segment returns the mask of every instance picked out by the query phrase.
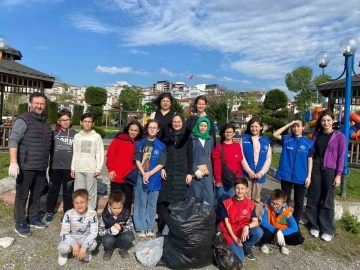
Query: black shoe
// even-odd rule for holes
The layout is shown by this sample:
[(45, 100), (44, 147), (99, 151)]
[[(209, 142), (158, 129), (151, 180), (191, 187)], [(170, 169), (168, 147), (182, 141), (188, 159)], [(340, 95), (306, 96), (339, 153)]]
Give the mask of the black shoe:
[(127, 250), (119, 250), (119, 255), (120, 253), (121, 258), (125, 259), (130, 257), (130, 256)]
[(105, 251), (104, 255), (103, 256), (103, 260), (105, 261), (109, 261), (111, 258), (113, 254), (113, 251)]
[(251, 260), (255, 260), (255, 258), (253, 254), (252, 249), (246, 246), (243, 246), (244, 254), (247, 259)]

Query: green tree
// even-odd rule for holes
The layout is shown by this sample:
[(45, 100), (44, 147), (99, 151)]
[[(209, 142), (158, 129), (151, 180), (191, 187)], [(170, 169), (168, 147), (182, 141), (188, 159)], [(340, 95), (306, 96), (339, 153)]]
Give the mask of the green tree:
[(177, 99), (174, 98), (171, 106), (171, 109), (175, 112), (185, 117), (185, 114), (183, 106), (179, 103)]
[(107, 91), (103, 88), (90, 86), (86, 88), (85, 95), (85, 102), (90, 105), (93, 106), (103, 106), (106, 104), (107, 98)]
[(17, 93), (7, 93), (9, 94), (5, 94), (4, 101), (3, 110), (2, 115), (7, 116), (9, 116), (13, 114), (17, 114), (18, 112), (19, 105), (25, 102), (26, 102), (26, 100), (27, 96)]
[(287, 106), (288, 102), (288, 98), (285, 92), (281, 90), (277, 89), (274, 89), (267, 92), (265, 98), (263, 105), (264, 108), (273, 111), (275, 111), (279, 109), (284, 108)]
[[(227, 123), (227, 118), (226, 120), (227, 113), (226, 115), (227, 106), (226, 102), (222, 101), (217, 102), (215, 101), (211, 101), (208, 105), (206, 111), (208, 115), (212, 118), (214, 122), (217, 122), (219, 127), (220, 127)], [(230, 117), (230, 110), (228, 110), (229, 115)]]
[(239, 109), (247, 112), (252, 115), (259, 115), (261, 110), (261, 106), (257, 100), (256, 97), (256, 92), (254, 91), (250, 91), (243, 97), (243, 101), (241, 101), (241, 105), (240, 105)]
[(58, 104), (57, 102), (49, 101), (48, 100), (45, 108), (44, 113), (44, 114), (50, 122), (52, 124), (56, 124), (57, 120)]
[(130, 111), (137, 111), (141, 106), (141, 101), (143, 97), (142, 90), (140, 87), (134, 86), (123, 86), (123, 89), (118, 97), (119, 103), (122, 103), (122, 106), (123, 110)]
[(20, 115), (26, 112), (28, 112), (28, 110), (29, 104), (27, 103), (21, 103), (23, 104), (19, 104), (18, 109), (18, 115)]
[(74, 106), (72, 120), (72, 124), (75, 125), (80, 125), (80, 120), (84, 110), (84, 106), (76, 104)]

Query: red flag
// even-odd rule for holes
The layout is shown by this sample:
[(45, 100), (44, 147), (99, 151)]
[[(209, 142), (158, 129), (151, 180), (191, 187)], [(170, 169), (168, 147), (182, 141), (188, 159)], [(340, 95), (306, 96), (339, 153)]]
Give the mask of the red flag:
[(189, 78), (189, 80), (192, 80), (194, 77), (194, 75), (191, 75)]

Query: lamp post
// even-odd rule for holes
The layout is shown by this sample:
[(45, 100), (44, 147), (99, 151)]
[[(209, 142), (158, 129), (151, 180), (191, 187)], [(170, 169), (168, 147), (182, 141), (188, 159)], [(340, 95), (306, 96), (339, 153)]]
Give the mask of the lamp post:
[(226, 110), (226, 121), (228, 124), (229, 120), (229, 100), (230, 102), (229, 97), (229, 89), (227, 89), (227, 95)]
[[(0, 54), (3, 51), (7, 50), (9, 47), (9, 42), (6, 36), (0, 35)], [(2, 124), (2, 116), (4, 100), (4, 96), (5, 86), (0, 84), (0, 90), (1, 94), (0, 99), (0, 121)], [(14, 121), (13, 117), (12, 116), (12, 121)], [(12, 108), (14, 107), (13, 105)]]
[[(346, 72), (345, 96), (344, 113), (344, 133), (346, 140), (346, 147), (348, 148), (349, 142), (350, 113), (351, 99), (351, 93), (352, 75), (354, 74), (355, 76), (360, 78), (353, 70), (354, 60), (355, 53), (359, 46), (359, 43), (357, 39), (349, 37), (342, 40), (339, 45), (340, 50), (345, 58), (344, 69), (342, 73), (338, 78), (334, 79), (328, 79), (325, 75), (324, 69), (328, 65), (331, 60), (331, 57), (329, 53), (325, 51), (322, 51), (317, 54), (315, 60), (316, 62), (322, 70), (323, 77), (330, 81), (335, 81), (341, 79)], [(348, 150), (347, 148), (344, 160), (344, 168), (343, 175), (341, 183), (341, 196), (346, 196), (346, 177), (349, 173), (348, 164)]]
[(119, 127), (119, 131), (121, 131), (122, 123), (122, 108), (123, 104), (121, 103), (119, 103), (120, 109), (120, 114)]

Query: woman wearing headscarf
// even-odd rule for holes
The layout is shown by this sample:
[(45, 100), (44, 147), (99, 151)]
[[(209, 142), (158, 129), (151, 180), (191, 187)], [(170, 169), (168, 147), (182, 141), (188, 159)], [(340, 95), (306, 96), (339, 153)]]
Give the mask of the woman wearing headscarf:
[(167, 156), (166, 166), (162, 170), (162, 188), (159, 195), (158, 202), (158, 219), (159, 217), (158, 226), (159, 232), (162, 232), (165, 225), (165, 219), (168, 214), (168, 206), (172, 203), (178, 202), (186, 199), (187, 185), (192, 179), (192, 160), (193, 158), (191, 149), (188, 148), (188, 135), (185, 134), (185, 120), (181, 115), (175, 114), (170, 125), (164, 128), (164, 132), (165, 136), (163, 140), (166, 146)]
[(189, 139), (188, 144), (189, 149), (192, 149), (193, 153), (193, 158), (192, 171), (193, 177), (189, 184), (190, 186), (186, 195), (198, 198), (207, 203), (212, 207), (214, 207), (214, 191), (213, 174), (211, 160), (211, 155), (214, 149), (214, 144), (212, 136), (211, 137), (209, 133), (210, 129), (210, 120), (206, 117), (199, 117), (195, 125), (192, 130), (192, 133)]

